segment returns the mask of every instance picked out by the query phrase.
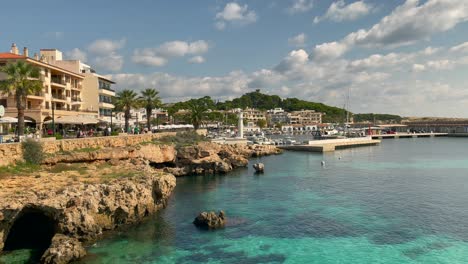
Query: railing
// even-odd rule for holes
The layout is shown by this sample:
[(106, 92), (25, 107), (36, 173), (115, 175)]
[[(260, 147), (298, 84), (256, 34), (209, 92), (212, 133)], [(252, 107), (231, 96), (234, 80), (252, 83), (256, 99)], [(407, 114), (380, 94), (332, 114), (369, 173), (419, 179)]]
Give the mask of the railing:
[(62, 95), (52, 95), (52, 99), (65, 100), (66, 100), (66, 97)]
[(51, 82), (57, 84), (66, 85), (66, 82), (64, 81), (60, 78), (52, 77), (51, 80)]
[(71, 98), (71, 101), (74, 102), (81, 102), (81, 98)]

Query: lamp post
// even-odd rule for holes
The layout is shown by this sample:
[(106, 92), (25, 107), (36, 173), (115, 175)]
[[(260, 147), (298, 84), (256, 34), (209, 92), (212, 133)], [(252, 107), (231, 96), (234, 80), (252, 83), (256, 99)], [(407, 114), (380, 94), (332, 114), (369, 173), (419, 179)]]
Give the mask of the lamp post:
[(52, 135), (55, 135), (55, 114), (54, 112), (55, 108), (55, 104), (56, 103), (52, 102), (52, 125), (53, 131)]

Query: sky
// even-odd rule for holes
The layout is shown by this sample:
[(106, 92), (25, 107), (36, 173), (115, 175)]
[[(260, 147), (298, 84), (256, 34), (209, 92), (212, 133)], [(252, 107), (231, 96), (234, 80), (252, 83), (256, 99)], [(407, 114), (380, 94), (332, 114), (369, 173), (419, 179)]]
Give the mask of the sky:
[(29, 48), (30, 56), (42, 48), (57, 48), (63, 52), (65, 59), (79, 59), (90, 65), (100, 73), (117, 81), (116, 90), (131, 89), (137, 91), (147, 88), (156, 88), (165, 103), (208, 95), (215, 99), (227, 100), (257, 89), (264, 93), (297, 98), (343, 107), (349, 101), (348, 108), (355, 113), (388, 113), (410, 116), (468, 117), (468, 0), (268, 0), (225, 1), (221, 0), (138, 0), (86, 0), (74, 1), (52, 0), (23, 0), (2, 2), (0, 21), (0, 52), (9, 51), (11, 44), (16, 43), (20, 50), (25, 46)]

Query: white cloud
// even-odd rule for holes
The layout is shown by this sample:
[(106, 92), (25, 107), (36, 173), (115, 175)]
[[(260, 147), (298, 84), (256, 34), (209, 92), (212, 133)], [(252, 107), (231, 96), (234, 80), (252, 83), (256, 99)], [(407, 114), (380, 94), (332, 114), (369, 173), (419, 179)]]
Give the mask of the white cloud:
[(337, 42), (328, 42), (330, 43), (325, 43), (318, 45), (316, 45), (314, 49), (313, 56), (315, 60), (324, 60), (335, 59), (340, 57), (348, 50), (348, 46), (346, 44)]
[(326, 13), (323, 17), (314, 17), (314, 23), (318, 23), (323, 20), (327, 19), (335, 22), (350, 21), (355, 20), (364, 16), (371, 12), (373, 7), (369, 4), (361, 0), (361, 1), (354, 2), (347, 5), (343, 0), (338, 0), (337, 2), (333, 2), (328, 9)]
[(134, 87), (134, 89), (139, 90), (143, 89), (146, 87), (157, 87), (162, 97), (167, 101), (172, 101), (194, 97), (200, 97), (205, 95), (209, 95), (216, 98), (222, 98), (227, 99), (227, 96), (237, 95), (248, 91), (247, 89), (248, 77), (242, 72), (238, 71), (234, 71), (225, 76), (219, 77), (191, 77), (175, 76), (165, 73), (158, 72), (150, 74), (125, 74), (127, 73), (109, 75), (112, 79), (116, 81), (118, 86), (123, 88), (128, 87)]
[(305, 44), (307, 37), (305, 33), (302, 33), (288, 39), (288, 43), (293, 46), (300, 47), (306, 46), (305, 45)]
[(81, 50), (77, 48), (75, 48), (69, 51), (65, 52), (65, 55), (68, 59), (73, 60), (79, 60), (83, 62), (86, 62), (87, 60), (87, 54), (86, 52)]
[(191, 58), (187, 61), (190, 63), (195, 64), (200, 64), (205, 62), (205, 61), (204, 57), (200, 56), (195, 56)]
[(215, 27), (220, 30), (224, 29), (228, 23), (233, 24), (243, 25), (255, 22), (257, 19), (257, 15), (253, 10), (249, 10), (247, 5), (240, 5), (234, 2), (231, 2), (226, 4), (226, 5), (222, 11), (217, 13), (215, 17), (216, 21), (215, 23)]
[(457, 24), (468, 20), (468, 1), (464, 0), (430, 0), (420, 5), (419, 0), (407, 0), (403, 5), (399, 6), (389, 15), (385, 17), (378, 23), (368, 30), (361, 30), (351, 33), (345, 39), (346, 42), (359, 45), (374, 47), (394, 47), (412, 44), (421, 40), (427, 39), (436, 33), (443, 32), (452, 29)]
[(292, 5), (288, 8), (288, 12), (292, 14), (299, 13), (303, 13), (308, 11), (313, 8), (313, 0), (293, 0), (293, 1)]
[(297, 50), (294, 50), (289, 53), (287, 57), (284, 58), (275, 68), (276, 71), (281, 72), (287, 72), (302, 66), (303, 65), (308, 62), (309, 55), (305, 50), (301, 49)]
[(422, 72), (426, 70), (426, 69), (425, 65), (419, 64), (413, 64), (412, 69), (413, 72)]
[(102, 39), (98, 39), (91, 43), (88, 47), (88, 51), (94, 54), (98, 55), (105, 56), (117, 51), (125, 46), (126, 41), (125, 39), (117, 40)]
[(111, 53), (110, 55), (104, 56), (99, 56), (94, 59), (94, 63), (98, 69), (100, 68), (109, 71), (114, 71), (112, 72), (120, 71), (122, 68), (124, 61), (122, 56), (115, 53)]
[[(178, 41), (174, 41), (166, 42), (157, 47), (153, 48), (137, 49), (133, 52), (132, 60), (134, 63), (146, 66), (162, 66), (166, 64), (170, 58), (177, 57), (183, 57), (189, 55), (197, 55), (194, 60), (188, 60), (192, 63), (202, 63), (205, 59), (199, 55), (206, 53), (209, 49), (209, 45), (207, 41), (203, 40), (199, 40), (192, 42)], [(203, 60), (202, 62), (199, 60)]]
[(453, 52), (457, 52), (468, 53), (468, 42), (465, 42), (461, 44), (453, 47), (450, 50)]
[(106, 71), (110, 71), (114, 72), (122, 69), (124, 62), (124, 57), (117, 52), (124, 47), (126, 43), (126, 39), (124, 38), (120, 40), (100, 39), (93, 41), (87, 48), (88, 52), (94, 55), (91, 62), (95, 65), (98, 70)]

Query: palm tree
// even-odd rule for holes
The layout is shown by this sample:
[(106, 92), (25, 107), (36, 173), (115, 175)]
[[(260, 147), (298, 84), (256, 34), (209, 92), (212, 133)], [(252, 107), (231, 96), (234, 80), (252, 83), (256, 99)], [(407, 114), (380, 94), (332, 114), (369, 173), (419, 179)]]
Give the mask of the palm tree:
[(187, 102), (188, 103), (188, 107), (190, 111), (190, 121), (193, 125), (195, 130), (200, 129), (198, 128), (202, 125), (206, 115), (206, 113), (209, 109), (209, 105), (210, 101), (212, 100), (205, 97), (197, 99), (192, 99)]
[(125, 127), (125, 132), (128, 132), (129, 128), (129, 120), (131, 117), (130, 111), (132, 108), (136, 108), (139, 106), (139, 102), (137, 97), (137, 93), (131, 90), (126, 89), (119, 92), (117, 94), (115, 98), (115, 103), (116, 109), (120, 111), (124, 111)]
[(0, 72), (4, 72), (6, 75), (6, 79), (0, 81), (0, 92), (15, 96), (17, 110), (18, 112), (18, 136), (24, 136), (24, 112), (26, 108), (27, 100), (27, 96), (40, 92), (43, 88), (43, 83), (39, 80), (40, 74), (39, 68), (23, 61), (19, 61), (12, 63), (10, 63), (0, 69)]
[(161, 101), (159, 95), (158, 97), (159, 92), (157, 90), (150, 88), (148, 88), (142, 91), (141, 92), (141, 96), (137, 99), (139, 99), (141, 105), (146, 109), (147, 123), (147, 127), (150, 132), (151, 130), (151, 121), (152, 111), (153, 109), (161, 106)]

